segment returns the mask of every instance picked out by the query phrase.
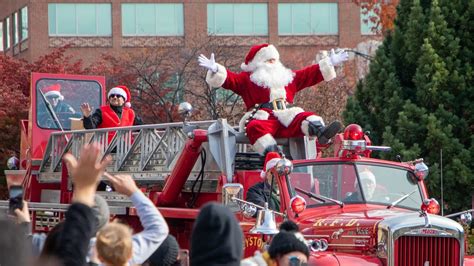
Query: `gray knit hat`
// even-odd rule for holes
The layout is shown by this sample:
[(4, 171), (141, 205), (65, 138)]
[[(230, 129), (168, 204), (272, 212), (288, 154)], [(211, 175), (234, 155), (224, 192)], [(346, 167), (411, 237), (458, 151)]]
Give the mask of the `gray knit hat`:
[(94, 198), (94, 202), (93, 211), (96, 218), (96, 229), (97, 231), (107, 224), (110, 218), (110, 212), (109, 207), (106, 200), (101, 196), (96, 194)]

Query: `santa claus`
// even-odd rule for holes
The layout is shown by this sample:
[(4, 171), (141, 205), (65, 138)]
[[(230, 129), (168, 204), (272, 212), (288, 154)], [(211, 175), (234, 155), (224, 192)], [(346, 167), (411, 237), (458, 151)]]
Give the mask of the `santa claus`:
[(335, 53), (333, 49), (330, 56), (323, 58), (318, 64), (312, 65), (300, 70), (293, 71), (285, 67), (280, 61), (279, 53), (273, 45), (266, 44), (252, 46), (241, 67), (243, 72), (235, 73), (228, 70), (223, 66), (215, 62), (213, 53), (209, 59), (201, 54), (198, 59), (200, 65), (208, 69), (206, 80), (211, 87), (220, 87), (231, 90), (242, 97), (248, 111), (240, 122), (241, 129), (244, 129), (254, 149), (263, 155), (271, 151), (279, 151), (275, 138), (283, 138), (303, 136), (316, 136), (320, 144), (327, 144), (333, 136), (341, 130), (342, 126), (340, 122), (336, 121), (325, 127), (323, 119), (311, 112), (306, 112), (301, 107), (292, 106), (295, 94), (302, 89), (312, 86), (322, 81), (328, 81), (336, 77), (334, 67), (349, 59), (346, 51)]

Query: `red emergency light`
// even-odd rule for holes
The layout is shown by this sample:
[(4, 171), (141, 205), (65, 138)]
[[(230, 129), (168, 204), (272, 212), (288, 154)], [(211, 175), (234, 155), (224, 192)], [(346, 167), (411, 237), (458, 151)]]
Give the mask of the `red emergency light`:
[(428, 213), (433, 214), (438, 214), (440, 211), (440, 206), (438, 202), (433, 198), (429, 199), (424, 200), (421, 206), (421, 210)]
[(294, 213), (299, 214), (305, 210), (306, 208), (306, 201), (302, 197), (297, 195), (290, 200), (290, 206)]
[(359, 125), (355, 124), (351, 124), (347, 126), (344, 131), (344, 140), (362, 140), (364, 136), (364, 134), (362, 129)]

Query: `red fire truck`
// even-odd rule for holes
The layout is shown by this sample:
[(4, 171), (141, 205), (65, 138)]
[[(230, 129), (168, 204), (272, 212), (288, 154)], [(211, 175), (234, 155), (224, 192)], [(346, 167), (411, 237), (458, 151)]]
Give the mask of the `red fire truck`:
[[(252, 217), (252, 205), (244, 201), (248, 188), (261, 180), (262, 157), (249, 150), (248, 139), (223, 119), (195, 122), (186, 120), (182, 123), (153, 124), (112, 129), (117, 134), (108, 142), (109, 129), (75, 130), (75, 119), (80, 119), (80, 104), (85, 101), (96, 107), (105, 104), (105, 77), (45, 74), (33, 73), (31, 83), (31, 101), (28, 119), (21, 121), (21, 144), (20, 169), (6, 171), (8, 182), (22, 184), (32, 210), (34, 230), (46, 232), (60, 220), (71, 199), (71, 182), (67, 170), (62, 162), (62, 156), (69, 152), (77, 156), (84, 143), (99, 142), (103, 156), (112, 155), (114, 161), (106, 170), (112, 174), (130, 174), (155, 204), (166, 219), (173, 234), (184, 249), (188, 249), (192, 226), (201, 206), (210, 201), (222, 202), (235, 212), (245, 235), (245, 256), (251, 256), (255, 250), (264, 248), (268, 237), (262, 234), (269, 230), (273, 232), (277, 224), (286, 219), (294, 220), (299, 226), (311, 249), (310, 265), (474, 265), (474, 258), (465, 255), (465, 236), (462, 226), (450, 219), (438, 215), (439, 205), (434, 199), (430, 199), (424, 182), (428, 169), (421, 159), (404, 163), (370, 158), (371, 153), (388, 147), (372, 146), (369, 138), (358, 125), (349, 125), (342, 134), (337, 135), (333, 145), (334, 153), (333, 157), (323, 157), (313, 138), (277, 139), (286, 155), (273, 169), (279, 189), (281, 206), (277, 212), (261, 211), (256, 219)], [(108, 201), (112, 214), (128, 222), (135, 230), (140, 230), (138, 218), (129, 200), (113, 191), (99, 191), (101, 195)], [(48, 106), (42, 88), (59, 83), (64, 100), (77, 112), (56, 113)], [(372, 182), (371, 187), (363, 185), (367, 175)], [(267, 219), (275, 214), (275, 219)]]

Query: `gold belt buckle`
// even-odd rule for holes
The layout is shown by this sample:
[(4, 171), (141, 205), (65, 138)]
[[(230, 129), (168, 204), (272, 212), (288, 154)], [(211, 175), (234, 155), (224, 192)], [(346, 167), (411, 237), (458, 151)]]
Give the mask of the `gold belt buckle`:
[(287, 100), (279, 98), (281, 99), (276, 99), (272, 101), (273, 110), (283, 110), (287, 109), (286, 106), (286, 101)]

